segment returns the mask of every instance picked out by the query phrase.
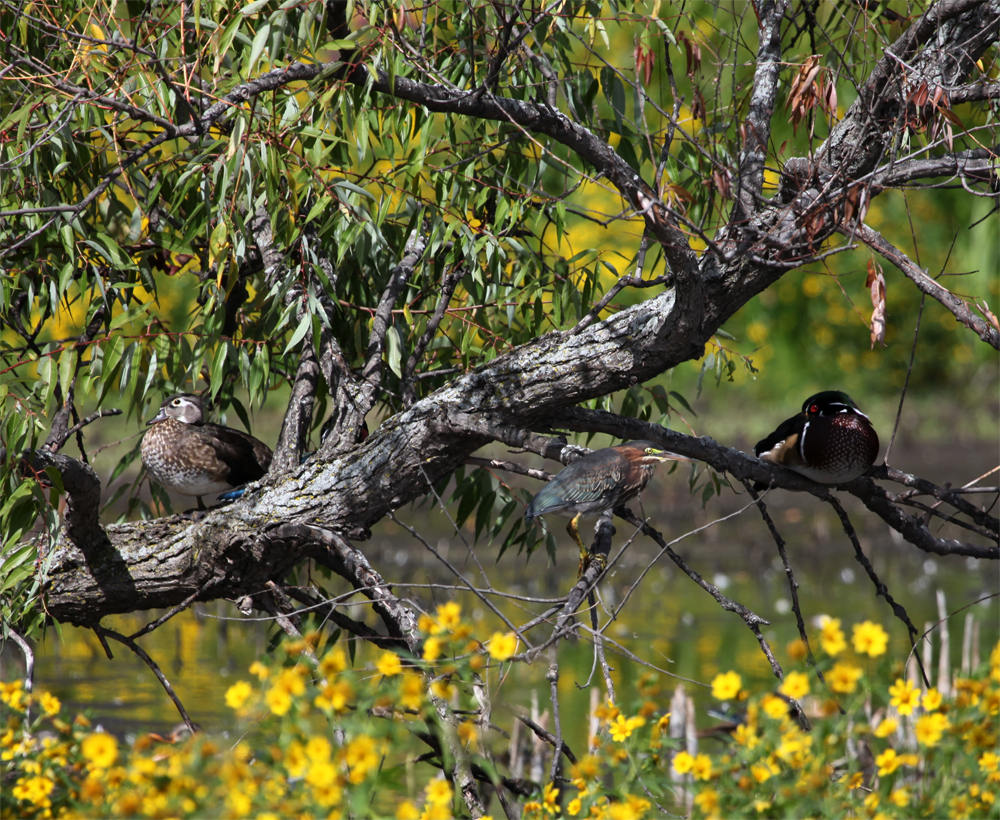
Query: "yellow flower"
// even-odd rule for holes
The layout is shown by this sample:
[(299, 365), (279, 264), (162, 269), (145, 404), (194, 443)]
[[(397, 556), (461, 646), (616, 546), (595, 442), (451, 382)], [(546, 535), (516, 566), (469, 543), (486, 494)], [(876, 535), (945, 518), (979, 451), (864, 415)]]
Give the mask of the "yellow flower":
[(560, 811), (558, 802), (559, 789), (555, 787), (554, 783), (548, 783), (544, 789), (542, 806), (544, 810), (550, 814), (554, 814)]
[(718, 793), (713, 789), (709, 788), (702, 791), (694, 797), (694, 802), (704, 814), (709, 815), (713, 814), (719, 807)]
[(810, 758), (809, 748), (812, 742), (812, 737), (804, 734), (796, 729), (792, 729), (783, 734), (779, 745), (775, 753), (780, 758), (796, 769), (801, 768)]
[(774, 695), (769, 694), (761, 700), (761, 707), (767, 715), (773, 719), (779, 720), (787, 716), (788, 712), (788, 705), (786, 701)]
[(402, 682), (400, 686), (400, 704), (407, 709), (418, 711), (422, 708), (424, 700), (424, 692), (423, 679), (419, 674), (409, 671), (405, 671), (402, 678)]
[(307, 783), (315, 788), (327, 789), (336, 784), (337, 776), (337, 771), (333, 765), (327, 760), (315, 762), (315, 764), (309, 766), (305, 779)]
[(788, 644), (787, 650), (790, 658), (795, 661), (800, 661), (806, 657), (808, 653), (808, 649), (802, 638), (796, 638)]
[(112, 735), (102, 732), (98, 732), (88, 735), (81, 744), (81, 752), (86, 760), (90, 769), (106, 769), (113, 765), (118, 757), (118, 746), (117, 741)]
[(493, 634), (488, 643), (488, 650), (491, 657), (502, 662), (507, 660), (516, 653), (518, 642), (517, 636), (512, 631), (505, 634), (498, 631)]
[(456, 630), (460, 624), (461, 606), (454, 601), (450, 601), (438, 606), (436, 611), (437, 617), (437, 622), (434, 628), (431, 630), (433, 634), (441, 634), (447, 632), (452, 632)]
[(424, 642), (423, 659), (430, 662), (435, 661), (442, 653), (442, 639), (435, 637), (428, 637)]
[(899, 788), (890, 792), (888, 800), (899, 807), (905, 807), (909, 805), (910, 799), (910, 792), (905, 788)]
[(387, 651), (382, 654), (377, 662), (377, 670), (384, 676), (389, 677), (397, 675), (401, 673), (402, 667), (400, 659), (398, 655), (391, 651)]
[(342, 648), (338, 646), (326, 653), (320, 663), (319, 669), (322, 675), (326, 678), (330, 678), (338, 674), (346, 669), (348, 663), (346, 654)]
[(613, 739), (617, 742), (622, 742), (632, 734), (633, 730), (640, 727), (646, 723), (645, 719), (641, 717), (634, 717), (626, 719), (624, 716), (619, 714), (609, 726), (609, 730)]
[(946, 716), (939, 712), (935, 712), (919, 717), (914, 728), (916, 737), (919, 744), (930, 747), (935, 745), (939, 742), (944, 731), (952, 726)]
[(670, 723), (671, 713), (669, 712), (659, 718), (654, 725), (653, 730), (653, 739), (657, 739), (662, 735), (668, 732)]
[(896, 751), (890, 748), (876, 757), (875, 762), (878, 767), (878, 775), (883, 776), (890, 775), (905, 762), (904, 757), (897, 755)]
[(580, 813), (582, 806), (581, 799), (578, 797), (570, 801), (567, 807), (567, 813), (571, 816), (575, 816)]
[(766, 782), (772, 776), (780, 771), (780, 767), (768, 761), (751, 765), (751, 773), (756, 781), (760, 783)]
[(349, 770), (349, 778), (352, 784), (358, 784), (364, 781), (370, 771), (379, 764), (380, 758), (376, 750), (375, 740), (366, 735), (360, 735), (349, 743), (343, 755), (346, 764)]
[(855, 790), (861, 787), (864, 783), (864, 774), (861, 772), (857, 772), (852, 774), (846, 774), (840, 778), (840, 782), (844, 782), (846, 787), (850, 791)]
[(225, 696), (225, 702), (231, 709), (238, 710), (243, 708), (253, 691), (249, 683), (245, 681), (239, 681), (227, 689)]
[(596, 778), (600, 772), (600, 761), (595, 755), (585, 755), (579, 759), (571, 768), (571, 774), (574, 779), (580, 779), (585, 781), (597, 779)]
[(295, 667), (282, 669), (274, 685), (282, 687), (292, 696), (299, 696), (305, 693), (305, 684), (303, 680), (303, 675), (306, 674), (304, 667)]
[(823, 617), (819, 642), (825, 653), (832, 657), (836, 656), (846, 648), (846, 643), (844, 634), (840, 627), (841, 623), (840, 619), (829, 618), (827, 615)]
[(319, 736), (314, 736), (310, 738), (305, 747), (305, 755), (312, 764), (319, 764), (329, 762), (332, 749), (330, 742), (325, 737)]
[(23, 689), (23, 682), (19, 679), (8, 683), (0, 682), (0, 701), (14, 710), (23, 711), (25, 703), (25, 697)]
[(61, 708), (61, 704), (58, 698), (48, 692), (41, 692), (38, 699), (40, 705), (45, 714), (51, 717), (59, 713)]
[(752, 750), (758, 744), (759, 740), (756, 730), (752, 727), (742, 723), (738, 725), (733, 733), (733, 739), (738, 745), (745, 746), (748, 750)]
[(880, 625), (869, 621), (865, 621), (859, 624), (854, 625), (852, 632), (852, 643), (855, 651), (859, 654), (866, 654), (872, 657), (879, 657), (887, 651), (888, 635)]
[(884, 738), (894, 733), (898, 727), (898, 721), (893, 718), (886, 718), (880, 722), (874, 731), (874, 735), (880, 738)]
[(446, 779), (435, 779), (428, 784), (425, 789), (426, 798), (429, 803), (436, 804), (451, 804), (453, 797), (453, 789)]
[(956, 820), (962, 820), (969, 817), (970, 807), (967, 798), (963, 795), (959, 795), (949, 800), (950, 816)]
[(706, 781), (711, 780), (714, 775), (711, 758), (705, 754), (699, 754), (692, 760), (691, 771), (695, 779)]
[(398, 820), (419, 820), (420, 813), (415, 804), (408, 800), (405, 800), (397, 806), (395, 817)]
[(29, 778), (19, 778), (11, 791), (12, 795), (19, 800), (30, 803), (41, 808), (47, 808), (52, 805), (48, 796), (52, 791), (55, 785), (53, 781), (47, 777), (36, 776)]
[[(319, 785), (313, 786), (313, 794), (317, 802), (326, 809), (339, 804), (342, 801), (343, 793), (340, 783), (335, 781), (326, 785)], [(332, 812), (327, 816), (332, 818), (339, 817), (339, 813)], [(325, 764), (325, 767), (332, 770), (332, 766)]]
[[(238, 789), (227, 792), (226, 802), (232, 810), (232, 814), (237, 817), (246, 817), (248, 814), (252, 805), (252, 800), (248, 795)], [(148, 812), (149, 807), (144, 807), (143, 813), (149, 813), (153, 814), (155, 812)]]
[(983, 773), (988, 775), (1000, 771), (1000, 755), (993, 752), (984, 752), (978, 760), (979, 768)]
[(632, 730), (628, 726), (628, 720), (622, 715), (618, 715), (614, 721), (609, 726), (609, 731), (613, 739), (617, 742), (622, 742), (630, 736)]
[(685, 751), (681, 751), (674, 756), (673, 763), (674, 770), (679, 774), (686, 774), (691, 771), (694, 763), (694, 757)]
[(716, 675), (712, 683), (712, 694), (714, 698), (721, 700), (728, 700), (736, 697), (740, 690), (742, 683), (741, 676), (734, 671), (730, 671)]
[(849, 663), (837, 661), (827, 674), (828, 679), (831, 687), (835, 692), (846, 694), (853, 693), (857, 687), (857, 681), (863, 676), (863, 671), (861, 668)]
[(350, 700), (353, 696), (353, 690), (348, 682), (343, 680), (325, 685), (322, 691), (314, 700), (314, 704), (321, 709), (334, 711), (339, 713), (347, 710)]
[(302, 777), (308, 768), (308, 759), (305, 753), (305, 748), (298, 740), (293, 740), (289, 745), (283, 759), (283, 763), (291, 778), (297, 778)]
[(810, 689), (808, 676), (804, 673), (792, 671), (787, 674), (782, 683), (778, 688), (779, 692), (793, 699), (800, 699), (809, 693)]
[(266, 666), (258, 661), (254, 661), (249, 668), (249, 673), (256, 676), (259, 680), (264, 681), (269, 677), (270, 671)]
[(931, 688), (923, 695), (922, 702), (923, 709), (929, 712), (936, 711), (940, 706), (942, 702), (942, 694), (935, 688)]
[(895, 684), (888, 689), (891, 696), (890, 705), (895, 706), (901, 715), (910, 715), (919, 704), (920, 700), (920, 691), (916, 689), (911, 681), (906, 681), (897, 678)]
[(610, 820), (638, 820), (643, 817), (649, 809), (651, 805), (649, 801), (632, 794), (627, 794), (621, 802), (617, 803), (613, 803), (606, 808), (607, 816)]
[(292, 699), (287, 689), (276, 684), (265, 693), (265, 701), (268, 707), (274, 715), (283, 716), (288, 712), (292, 704)]
[(445, 677), (440, 679), (435, 679), (430, 685), (431, 692), (438, 698), (445, 700), (449, 700), (457, 693), (457, 688)]

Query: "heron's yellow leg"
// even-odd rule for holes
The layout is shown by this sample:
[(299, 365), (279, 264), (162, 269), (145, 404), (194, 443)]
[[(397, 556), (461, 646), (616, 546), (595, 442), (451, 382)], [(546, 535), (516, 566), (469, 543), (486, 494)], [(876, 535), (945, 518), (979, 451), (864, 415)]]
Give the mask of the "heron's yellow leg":
[(582, 575), (588, 560), (588, 550), (584, 545), (580, 538), (577, 525), (582, 515), (576, 514), (567, 525), (566, 529), (578, 546), (580, 551), (580, 560), (578, 570), (578, 578)]

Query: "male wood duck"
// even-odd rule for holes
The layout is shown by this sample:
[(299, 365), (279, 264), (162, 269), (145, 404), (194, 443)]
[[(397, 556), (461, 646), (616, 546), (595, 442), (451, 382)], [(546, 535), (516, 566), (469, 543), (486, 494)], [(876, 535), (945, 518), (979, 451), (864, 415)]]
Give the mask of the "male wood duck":
[(151, 479), (166, 489), (184, 495), (197, 497), (199, 510), (206, 509), (201, 496), (225, 492), (246, 483), (258, 480), (266, 474), (272, 459), (272, 450), (253, 436), (238, 430), (204, 421), (204, 408), (200, 398), (192, 394), (179, 394), (165, 400), (154, 418), (146, 424), (152, 428), (146, 432), (141, 445), (141, 459)]
[(822, 484), (840, 484), (857, 478), (870, 468), (878, 456), (879, 439), (869, 419), (845, 393), (837, 391), (824, 391), (811, 396), (804, 402), (801, 413), (783, 422), (775, 431), (755, 445), (754, 452), (761, 460), (786, 467)]

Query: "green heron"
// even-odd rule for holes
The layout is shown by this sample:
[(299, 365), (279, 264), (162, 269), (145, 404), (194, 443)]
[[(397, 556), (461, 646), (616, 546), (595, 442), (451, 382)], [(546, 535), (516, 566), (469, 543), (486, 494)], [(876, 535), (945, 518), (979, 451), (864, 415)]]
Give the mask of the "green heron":
[(587, 557), (588, 551), (581, 541), (578, 530), (578, 521), (585, 516), (598, 516), (636, 497), (649, 483), (656, 465), (669, 460), (690, 462), (694, 460), (661, 449), (649, 441), (631, 441), (624, 444), (596, 451), (578, 459), (564, 468), (534, 496), (525, 513), (525, 518), (529, 521), (541, 515), (555, 513), (571, 518), (567, 530), (580, 549), (582, 563)]
[(847, 482), (863, 474), (876, 460), (879, 449), (879, 439), (869, 419), (845, 393), (837, 391), (824, 391), (811, 396), (804, 402), (801, 413), (783, 422), (775, 431), (755, 445), (754, 452), (761, 460), (786, 467), (819, 483), (836, 484)]
[(166, 489), (184, 495), (197, 497), (199, 509), (205, 509), (201, 496), (228, 491), (243, 484), (258, 480), (267, 473), (273, 454), (268, 446), (247, 433), (220, 425), (205, 422), (203, 405), (198, 395), (181, 394), (165, 399), (157, 415), (146, 424), (152, 428), (146, 432), (141, 445), (141, 460), (151, 479)]

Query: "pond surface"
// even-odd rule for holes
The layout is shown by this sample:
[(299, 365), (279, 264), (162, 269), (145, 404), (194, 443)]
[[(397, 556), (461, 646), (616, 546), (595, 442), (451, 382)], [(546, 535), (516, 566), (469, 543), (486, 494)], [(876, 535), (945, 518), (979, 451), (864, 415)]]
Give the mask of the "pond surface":
[[(607, 624), (610, 610), (623, 607), (606, 631), (619, 702), (627, 704), (636, 697), (635, 684), (646, 669), (616, 653), (614, 642), (660, 669), (693, 682), (684, 684), (699, 702), (699, 724), (711, 723), (703, 708), (709, 702), (707, 686), (718, 672), (736, 669), (751, 692), (774, 687), (775, 680), (756, 640), (738, 616), (724, 611), (651, 543), (640, 538), (621, 554), (600, 589), (599, 621)], [(554, 567), (541, 549), (529, 558), (508, 553), (496, 562), (497, 546), (485, 545), (470, 551), (440, 512), (426, 506), (400, 509), (398, 520), (417, 528), (438, 552), (439, 558), (392, 521), (382, 522), (362, 548), (398, 594), (428, 612), (444, 600), (457, 599), (481, 640), (503, 626), (478, 597), (457, 585), (443, 557), (477, 588), (493, 587), (490, 599), (517, 625), (549, 608), (542, 600), (560, 598), (576, 581), (577, 555), (557, 518), (552, 525), (561, 549)], [(810, 497), (775, 490), (766, 499), (770, 513), (788, 544), (788, 556), (798, 582), (801, 610), (814, 639), (816, 618), (823, 613), (840, 619), (849, 638), (851, 625), (867, 619), (881, 623), (891, 635), (889, 656), (901, 665), (910, 647), (905, 628), (875, 591), (832, 509)], [(275, 630), (267, 619), (244, 619), (231, 604), (217, 602), (193, 607), (141, 640), (143, 648), (157, 661), (194, 720), (209, 732), (235, 732), (235, 720), (224, 702), (225, 691), (235, 680), (248, 678), (248, 666), (266, 652)], [(875, 571), (920, 630), (938, 619), (937, 590), (944, 592), (948, 612), (969, 608), (949, 619), (952, 666), (960, 662), (963, 629), (968, 612), (979, 621), (983, 659), (998, 638), (1000, 573), (996, 562), (929, 555), (901, 541), (855, 499), (847, 495), (841, 496)], [(36, 650), (36, 687), (53, 692), (72, 710), (90, 710), (97, 723), (120, 735), (170, 731), (180, 718), (149, 669), (125, 647), (111, 642), (114, 659), (109, 661), (92, 631), (63, 625), (60, 635), (52, 628)], [(798, 634), (786, 576), (773, 541), (757, 512), (752, 508), (684, 538), (675, 548), (696, 572), (771, 623), (762, 631), (785, 669), (797, 668), (785, 649)], [(689, 496), (685, 472), (662, 471), (645, 494), (643, 513), (669, 540), (742, 509), (748, 499), (727, 489), (703, 508)], [(560, 644), (561, 725), (570, 748), (585, 749), (591, 687), (604, 685), (594, 668), (592, 644), (584, 638)], [(495, 723), (510, 729), (509, 707), (529, 707), (534, 694), (541, 712), (550, 706), (545, 659), (530, 666), (519, 665), (501, 681), (490, 675)], [(997, 464), (992, 446), (939, 453), (941, 459), (965, 459), (954, 478), (965, 482)], [(332, 596), (347, 592), (345, 584), (314, 568), (303, 568), (299, 583), (314, 582)], [(160, 613), (105, 618), (104, 625), (128, 635)], [(21, 674), (19, 654), (6, 649), (1, 672), (6, 681)], [(357, 596), (347, 613), (376, 627), (378, 621)], [(612, 556), (627, 543), (631, 527), (618, 521)], [(666, 673), (660, 677), (664, 711), (675, 684)], [(909, 467), (934, 480), (933, 452), (931, 462)], [(551, 627), (543, 624), (528, 634), (537, 644), (547, 636)], [(364, 666), (373, 654), (359, 646), (356, 663)], [(588, 614), (577, 616), (589, 626)]]

